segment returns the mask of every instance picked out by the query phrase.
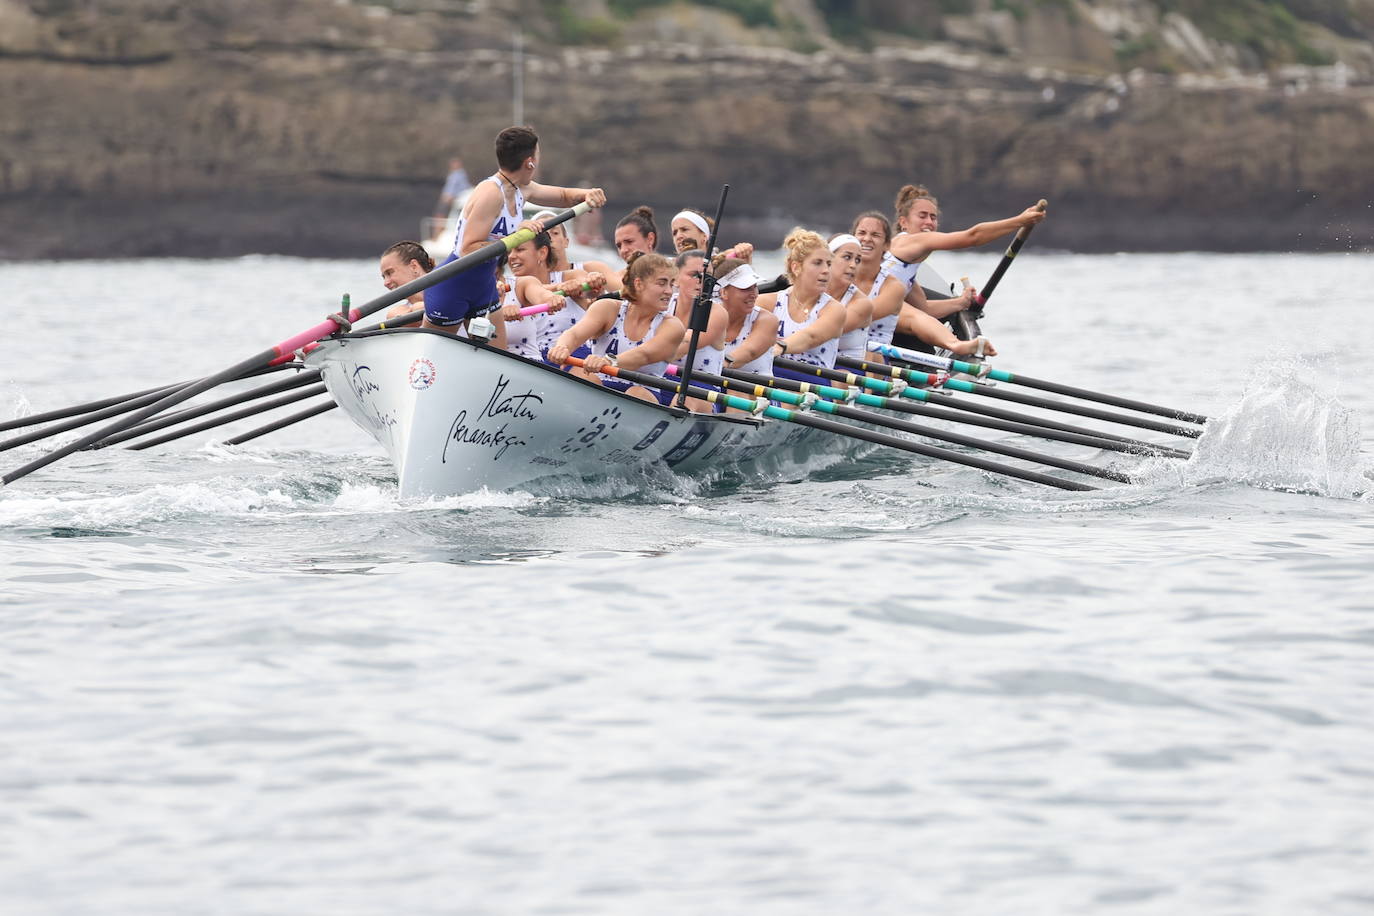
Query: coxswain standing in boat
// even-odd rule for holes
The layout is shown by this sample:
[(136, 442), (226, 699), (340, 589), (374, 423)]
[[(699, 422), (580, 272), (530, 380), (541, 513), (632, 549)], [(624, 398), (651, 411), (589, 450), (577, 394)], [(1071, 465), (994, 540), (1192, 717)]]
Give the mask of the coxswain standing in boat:
[[(573, 319), (556, 325), (561, 331), (585, 313), (577, 300), (590, 301), (604, 289), (604, 281), (600, 274), (589, 276), (581, 271), (562, 271), (558, 282), (552, 282), (550, 266), (554, 257), (549, 232), (544, 231), (509, 252), (508, 264), (513, 275), (502, 302), (501, 317), (506, 324), (507, 350), (532, 361), (539, 361), (551, 338), (545, 326), (556, 322), (565, 308), (573, 312)], [(548, 312), (521, 316), (521, 308), (547, 304)]]
[[(525, 227), (536, 233), (543, 231), (543, 223), (521, 219), (525, 200), (545, 206), (569, 207), (584, 201), (595, 208), (605, 204), (605, 195), (600, 188), (567, 188), (543, 185), (534, 181), (540, 154), (538, 135), (529, 127), (508, 127), (498, 134), (495, 144), (498, 171), (476, 185), (465, 204), (456, 229), (454, 250), (445, 264)], [(424, 301), (426, 312), (424, 326), (454, 334), (473, 317), (487, 313), (498, 305), (501, 299), (496, 287), (497, 267), (494, 262), (486, 262), (440, 282), (428, 290)], [(497, 320), (494, 345), (505, 347), (505, 323)]]
[[(727, 317), (723, 363), (730, 369), (771, 377), (774, 373), (772, 358), (778, 336), (778, 319), (772, 311), (759, 304), (758, 277), (751, 264), (739, 259), (722, 255), (712, 261), (711, 274), (717, 278), (717, 290)], [(728, 408), (728, 412), (744, 413), (736, 408)]]
[[(785, 271), (792, 285), (788, 289), (760, 296), (758, 302), (761, 307), (772, 310), (778, 319), (778, 339), (773, 350), (774, 355), (826, 368), (834, 368), (839, 338), (844, 329), (846, 313), (844, 308), (827, 293), (833, 257), (824, 239), (815, 232), (798, 228), (788, 234), (782, 243), (787, 252)], [(773, 375), (815, 382), (816, 377), (776, 368)]]
[[(674, 250), (679, 253), (691, 250), (704, 251), (715, 223), (713, 219), (693, 208), (686, 208), (674, 216), (670, 223), (670, 233)], [(754, 247), (751, 243), (740, 242), (724, 254), (746, 261), (752, 261)]]
[(592, 351), (580, 375), (615, 390), (623, 391), (637, 398), (667, 405), (675, 396), (674, 392), (647, 388), (597, 374), (599, 369), (608, 365), (662, 377), (685, 333), (684, 325), (667, 310), (673, 293), (674, 263), (661, 255), (636, 251), (631, 253), (621, 281), (622, 299), (599, 299), (588, 308), (587, 315), (560, 336), (548, 353), (549, 362), (561, 364), (580, 346), (590, 343)]
[(874, 309), (873, 303), (861, 293), (854, 283), (861, 260), (861, 246), (859, 240), (851, 234), (838, 234), (828, 241), (833, 258), (827, 293), (844, 307), (846, 313), (844, 331), (838, 341), (837, 356), (859, 359), (867, 359), (867, 346)]
[[(676, 270), (675, 287), (670, 306), (672, 313), (687, 330), (674, 358), (678, 365), (682, 365), (690, 345), (690, 317), (696, 300), (701, 291), (705, 261), (703, 251), (694, 249), (680, 252), (674, 262)], [(697, 349), (692, 370), (718, 375), (722, 372), (727, 317), (723, 306), (713, 301), (709, 306), (710, 310), (707, 327), (699, 336)], [(707, 401), (689, 397), (686, 402), (688, 408), (700, 412), (714, 412), (716, 407)], [(715, 386), (700, 382), (701, 387), (715, 390)]]
[[(888, 272), (907, 286), (906, 302), (913, 306), (902, 310), (898, 329), (959, 355), (970, 355), (978, 350), (978, 340), (954, 343), (931, 339), (936, 333), (936, 326), (948, 338), (958, 341), (939, 320), (972, 305), (976, 300), (976, 290), (971, 287), (954, 299), (930, 301), (915, 278), (920, 265), (933, 251), (952, 250), (981, 246), (1044, 220), (1045, 212), (1033, 206), (1016, 217), (978, 224), (958, 232), (938, 232), (939, 209), (937, 200), (923, 186), (905, 185), (897, 194), (894, 210), (899, 232), (892, 238), (888, 253)], [(996, 350), (984, 341), (986, 355), (996, 355)]]
[[(418, 241), (407, 240), (396, 243), (387, 248), (380, 257), (379, 268), (384, 287), (388, 290), (393, 290), (423, 276), (434, 269), (434, 262), (423, 246)], [(408, 315), (424, 308), (424, 291), (422, 290), (391, 307), (384, 315), (387, 320)]]

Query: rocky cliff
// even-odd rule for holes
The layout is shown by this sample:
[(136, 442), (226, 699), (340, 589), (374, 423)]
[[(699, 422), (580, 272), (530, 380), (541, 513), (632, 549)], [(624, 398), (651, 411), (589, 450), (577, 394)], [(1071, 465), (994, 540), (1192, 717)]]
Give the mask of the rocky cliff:
[(1060, 0), (717, 0), (695, 4), (662, 0), (370, 0), (244, 0), (211, 6), (166, 0), (0, 0), (0, 257), (234, 254), (249, 251), (323, 255), (363, 255), (416, 232), (419, 218), (432, 207), (448, 156), (461, 153), (475, 173), (490, 168), (490, 137), (512, 119), (513, 31), (520, 27), (525, 116), (544, 136), (546, 181), (601, 184), (611, 193), (613, 214), (639, 204), (711, 207), (723, 182), (731, 183), (731, 226), (770, 245), (793, 221), (836, 228), (861, 208), (888, 208), (897, 185), (918, 180), (938, 191), (950, 226), (1011, 213), (1044, 196), (1054, 209), (1036, 244), (1079, 249), (1364, 250), (1374, 230), (1374, 176), (1363, 161), (1374, 137), (1374, 58), (1368, 36), (1374, 8), (1362, 0), (1278, 4)]

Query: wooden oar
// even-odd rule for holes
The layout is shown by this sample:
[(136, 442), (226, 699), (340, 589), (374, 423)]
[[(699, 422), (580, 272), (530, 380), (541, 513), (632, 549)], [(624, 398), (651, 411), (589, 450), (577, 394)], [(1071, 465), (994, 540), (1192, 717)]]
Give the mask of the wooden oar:
[(293, 414), (224, 441), (224, 445), (238, 445), (251, 440), (337, 408), (338, 404), (331, 399), (306, 410)]
[[(1191, 438), (1199, 438), (1202, 431), (1198, 429), (1167, 424), (1147, 419), (1049, 399), (1004, 390), (986, 385), (948, 377), (940, 384), (943, 388), (1091, 418)], [(795, 371), (837, 380), (845, 380), (865, 377), (778, 357), (774, 359), (775, 365)]]
[[(236, 405), (309, 385), (312, 386), (311, 393), (322, 393), (325, 387), (319, 383), (320, 370), (309, 370), (284, 381), (267, 385), (153, 419), (102, 440), (88, 447), (93, 450), (104, 448)], [(269, 409), (260, 406), (258, 410)]]
[(711, 384), (724, 384), (739, 390), (755, 390), (764, 385), (767, 391), (786, 390), (792, 392), (810, 391), (821, 397), (957, 423), (1008, 432), (1032, 437), (1081, 445), (1127, 454), (1160, 456), (1187, 459), (1188, 452), (1137, 440), (1120, 440), (1086, 432), (1063, 431), (1018, 421), (1002, 420), (966, 414), (932, 405), (939, 402), (914, 402), (893, 398), (885, 398), (862, 392), (811, 385), (793, 380), (767, 377), (727, 369), (725, 375), (718, 383), (717, 377), (703, 378)]
[[(87, 413), (93, 413), (109, 407), (120, 405), (151, 394), (165, 394), (190, 382), (184, 382), (176, 384), (146, 389), (131, 393), (18, 418), (0, 423), (0, 432), (68, 418)], [(130, 410), (141, 405), (129, 405), (125, 410)], [(108, 413), (103, 416), (114, 415)]]
[[(928, 446), (905, 439), (769, 404), (762, 399), (752, 400), (694, 386), (685, 386), (660, 377), (605, 365), (599, 372), (639, 385), (677, 392), (685, 390), (688, 396), (741, 409), (759, 415), (917, 454), (1066, 490), (1087, 491), (1099, 489), (1089, 485), (990, 461), (979, 457), (934, 446)], [(582, 359), (571, 357), (566, 361), (573, 365), (583, 365)]]
[(870, 343), (869, 349), (886, 357), (898, 359), (926, 367), (952, 372), (959, 372), (1009, 383), (1022, 385), (1061, 394), (1196, 424), (1208, 423), (1207, 416), (1191, 412), (1030, 377), (994, 368), (984, 363), (968, 363), (889, 345)]
[[(359, 308), (348, 309), (346, 296), (344, 308), (324, 321), (240, 362), (171, 393), (127, 417), (76, 440), (0, 477), (0, 486), (4, 486), (113, 434), (120, 432), (218, 385), (262, 367), (291, 360), (297, 350), (320, 339), (351, 329), (352, 323), (453, 276), (471, 269), (533, 238), (533, 232), (521, 229), (370, 301)], [(557, 225), (588, 211), (591, 207), (584, 202), (544, 221), (545, 227)]]
[[(1029, 461), (1036, 463), (1123, 483), (1131, 483), (1132, 479), (1126, 474), (1069, 459), (933, 428), (860, 409), (832, 400), (815, 400), (800, 402), (799, 406), (912, 434)], [(697, 376), (705, 382), (736, 390), (748, 390), (754, 396), (798, 404), (801, 396), (796, 393), (709, 374), (698, 371)], [(857, 399), (859, 403), (883, 407), (889, 400), (862, 394)], [(678, 367), (669, 365), (667, 375), (676, 375)]]
[[(995, 407), (964, 398), (957, 398), (946, 392), (929, 391), (921, 388), (909, 388), (902, 392), (902, 397), (982, 416), (1041, 427), (1045, 429), (1077, 434), (1111, 440), (1137, 447), (1146, 451), (1160, 447), (1148, 442), (1093, 429)], [(733, 370), (727, 370), (727, 374), (736, 377), (760, 380), (782, 387), (790, 387), (789, 383), (802, 385), (805, 391), (807, 384), (777, 378), (765, 379)], [(1177, 457), (1186, 457), (1185, 453), (1180, 453)]]
[(248, 407), (183, 428), (174, 430), (165, 434), (127, 446), (128, 450), (142, 450), (258, 414), (307, 399), (325, 392), (324, 384), (320, 383), (289, 394), (283, 395), (266, 402)]

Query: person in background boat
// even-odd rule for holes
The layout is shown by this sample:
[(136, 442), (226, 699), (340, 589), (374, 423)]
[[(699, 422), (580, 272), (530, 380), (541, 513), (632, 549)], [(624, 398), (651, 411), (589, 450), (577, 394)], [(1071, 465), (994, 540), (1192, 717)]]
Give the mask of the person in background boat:
[[(694, 208), (685, 208), (673, 217), (670, 223), (670, 234), (675, 251), (680, 252), (691, 250), (705, 251), (715, 221)], [(751, 262), (754, 249), (752, 243), (741, 242), (725, 253), (729, 256)]]
[(592, 351), (580, 375), (638, 398), (667, 405), (675, 396), (674, 392), (647, 388), (599, 374), (597, 370), (608, 365), (662, 377), (682, 338), (685, 328), (667, 309), (673, 293), (674, 266), (672, 262), (661, 255), (632, 251), (621, 279), (623, 299), (600, 299), (587, 308), (587, 315), (562, 334), (548, 352), (549, 361), (560, 365), (581, 345), (590, 343)]
[[(758, 306), (772, 310), (778, 320), (778, 339), (773, 350), (774, 355), (826, 368), (834, 368), (839, 338), (844, 329), (846, 314), (844, 308), (827, 293), (833, 257), (825, 240), (815, 232), (796, 227), (783, 241), (786, 253), (785, 272), (792, 286), (779, 292), (760, 295)], [(817, 377), (788, 371), (779, 367), (774, 370), (774, 375), (814, 382)]]
[[(723, 358), (726, 368), (771, 377), (774, 373), (772, 357), (778, 336), (778, 319), (772, 311), (759, 304), (758, 277), (751, 264), (739, 259), (720, 255), (712, 261), (711, 272), (717, 279), (717, 287), (727, 318)], [(743, 412), (730, 407), (729, 412)]]
[[(423, 246), (418, 241), (406, 240), (395, 243), (387, 248), (380, 257), (379, 268), (384, 287), (388, 290), (394, 290), (434, 270), (434, 262)], [(423, 308), (424, 291), (419, 291), (391, 307), (385, 314), (386, 320), (405, 316)]]
[[(543, 223), (521, 219), (526, 198), (539, 205), (567, 207), (584, 201), (596, 208), (605, 204), (605, 195), (600, 188), (567, 188), (541, 185), (533, 180), (539, 164), (539, 139), (530, 127), (508, 127), (498, 134), (495, 144), (498, 171), (476, 185), (469, 196), (458, 223), (454, 250), (445, 263), (473, 252), (520, 229), (543, 232)], [(453, 333), (475, 316), (484, 314), (500, 304), (494, 263), (486, 262), (442, 281), (429, 289), (426, 293), (424, 326)], [(504, 322), (496, 321), (493, 345), (505, 347)]]
[(854, 283), (861, 260), (861, 245), (858, 239), (850, 234), (837, 234), (827, 242), (833, 257), (832, 267), (827, 292), (844, 307), (846, 313), (844, 331), (838, 341), (836, 355), (856, 359), (867, 359), (867, 345), (874, 308), (873, 303), (861, 293)]
[(449, 171), (437, 202), (434, 216), (436, 220), (445, 220), (449, 215), (454, 204), (463, 192), (469, 190), (472, 186), (461, 159), (456, 156), (449, 161)]
[[(969, 287), (959, 296), (948, 300), (929, 301), (915, 277), (920, 264), (934, 251), (963, 249), (987, 244), (1020, 229), (1036, 225), (1045, 218), (1045, 212), (1031, 206), (1017, 216), (997, 221), (976, 224), (968, 229), (956, 232), (938, 232), (939, 209), (937, 201), (925, 187), (905, 184), (898, 192), (894, 207), (898, 231), (889, 245), (888, 270), (891, 275), (903, 281), (907, 288), (906, 300), (914, 307), (903, 310), (898, 329), (960, 355), (969, 355), (977, 350), (979, 341), (960, 341), (961, 347), (930, 339), (921, 329), (932, 327), (926, 318), (941, 319), (970, 306), (976, 301), (976, 289)], [(984, 341), (986, 354), (995, 355), (997, 351)]]
[[(618, 289), (618, 278), (619, 272), (604, 262), (593, 260), (582, 262), (571, 262), (568, 250), (569, 242), (564, 223), (548, 229), (553, 252), (553, 261), (550, 273), (550, 282), (560, 282), (566, 272), (596, 273), (601, 275), (606, 288), (613, 291)], [(553, 211), (545, 210), (535, 214), (532, 219), (543, 222), (555, 215)]]
[[(690, 344), (690, 317), (696, 300), (701, 291), (705, 264), (704, 253), (698, 249), (680, 252), (674, 262), (676, 270), (675, 287), (670, 309), (686, 330), (674, 359), (680, 366), (684, 363)], [(722, 305), (712, 301), (707, 327), (699, 336), (697, 349), (692, 370), (718, 375), (722, 372), (727, 316)], [(700, 412), (713, 412), (716, 408), (709, 402), (694, 398), (687, 398), (688, 408)], [(704, 382), (697, 382), (704, 387), (715, 387)]]
[(602, 230), (603, 210), (595, 209), (576, 217), (573, 221), (573, 234), (580, 245), (591, 247), (600, 247), (606, 245)]
[[(874, 317), (870, 325), (869, 339), (870, 343), (891, 344), (893, 335), (903, 321), (903, 330), (934, 346), (944, 348), (958, 355), (970, 355), (976, 352), (980, 340), (960, 341), (945, 324), (928, 314), (904, 306), (904, 300), (915, 284), (915, 275), (918, 265), (910, 270), (910, 284), (906, 276), (894, 276), (893, 271), (899, 262), (887, 255), (892, 236), (891, 225), (884, 215), (874, 210), (856, 216), (851, 232), (861, 244), (861, 260), (854, 284), (874, 303)], [(995, 355), (996, 351), (985, 337), (980, 339), (986, 354)], [(880, 354), (869, 352), (867, 359), (872, 362), (885, 362)]]

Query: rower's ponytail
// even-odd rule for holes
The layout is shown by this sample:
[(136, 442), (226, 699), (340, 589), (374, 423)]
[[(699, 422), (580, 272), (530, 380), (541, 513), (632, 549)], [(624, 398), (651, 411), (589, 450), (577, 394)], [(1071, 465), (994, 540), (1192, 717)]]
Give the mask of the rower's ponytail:
[(649, 206), (641, 205), (619, 220), (616, 225), (616, 230), (627, 225), (634, 225), (646, 240), (651, 234), (653, 237), (652, 245), (657, 246), (658, 234), (653, 211)]
[(806, 258), (816, 249), (824, 249), (828, 252), (828, 247), (824, 239), (816, 232), (798, 227), (788, 233), (783, 242), (783, 246), (788, 253), (786, 259), (785, 270), (789, 279), (796, 281), (800, 266), (804, 263)]
[(907, 184), (903, 186), (897, 194), (894, 205), (895, 209), (895, 222), (901, 224), (905, 216), (911, 208), (913, 204), (920, 200), (929, 200), (938, 212), (938, 202), (929, 191), (923, 186)]

